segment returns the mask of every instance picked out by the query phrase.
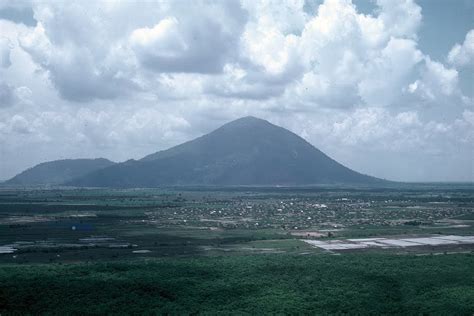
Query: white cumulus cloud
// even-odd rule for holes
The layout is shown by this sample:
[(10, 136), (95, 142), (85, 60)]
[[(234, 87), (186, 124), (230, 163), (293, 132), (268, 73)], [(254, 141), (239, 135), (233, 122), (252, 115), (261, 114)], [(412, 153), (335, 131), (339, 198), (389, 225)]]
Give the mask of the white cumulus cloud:
[(448, 57), (448, 61), (452, 64), (458, 67), (469, 66), (474, 66), (474, 30), (470, 30), (466, 35), (464, 42), (461, 44), (455, 44), (453, 48), (450, 51)]

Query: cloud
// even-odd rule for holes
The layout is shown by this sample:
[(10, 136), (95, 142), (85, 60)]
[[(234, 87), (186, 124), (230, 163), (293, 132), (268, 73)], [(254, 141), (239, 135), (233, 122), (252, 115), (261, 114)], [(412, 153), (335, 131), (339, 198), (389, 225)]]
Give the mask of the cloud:
[(228, 1), (213, 5), (202, 2), (189, 3), (188, 12), (201, 12), (197, 16), (182, 11), (178, 8), (175, 16), (167, 16), (151, 27), (136, 28), (130, 35), (130, 44), (143, 67), (159, 72), (171, 73), (175, 72), (196, 73), (220, 73), (227, 62), (232, 61), (238, 48), (238, 40), (245, 21), (245, 13), (238, 2)]
[(265, 3), (247, 4), (249, 19), (241, 40), (241, 61), (225, 68), (225, 76), (216, 80), (210, 80), (205, 87), (207, 92), (226, 97), (263, 100), (283, 96), (301, 104), (305, 108), (317, 107), (341, 109), (353, 107), (362, 104), (373, 106), (395, 106), (405, 95), (409, 85), (420, 75), (424, 54), (417, 48), (416, 33), (421, 21), (421, 8), (412, 1), (378, 1), (377, 16), (359, 14), (356, 7), (349, 1), (336, 1), (328, 0), (318, 6), (314, 16), (303, 11), (304, 3), (296, 1), (282, 8)]
[(474, 30), (470, 30), (466, 35), (464, 42), (461, 44), (455, 44), (450, 51), (447, 58), (448, 62), (457, 67), (472, 66), (474, 65)]
[(250, 24), (258, 24), (265, 28), (274, 28), (286, 35), (292, 34), (296, 35), (300, 34), (305, 24), (310, 17), (310, 16), (304, 9), (307, 2), (303, 0), (297, 0), (285, 1), (273, 0), (261, 1), (243, 0), (242, 5), (249, 13)]
[(2, 82), (0, 82), (0, 108), (12, 106), (15, 102), (15, 96), (14, 89), (12, 86)]
[[(390, 106), (414, 80), (415, 68), (423, 55), (416, 47), (416, 31), (420, 23), (421, 9), (412, 1), (377, 1), (378, 9), (376, 16), (360, 14), (350, 1), (327, 0), (317, 7), (317, 12), (305, 12), (305, 1), (290, 1), (276, 5), (271, 2), (229, 1), (224, 3), (214, 4), (199, 1), (186, 5), (182, 3), (139, 4), (140, 11), (126, 4), (103, 2), (84, 5), (74, 2), (67, 4), (37, 4), (34, 11), (39, 23), (35, 29), (20, 38), (20, 45), (46, 73), (64, 99), (85, 102), (101, 99), (113, 99), (154, 89), (160, 98), (174, 97), (174, 92), (166, 90), (166, 74), (181, 73), (195, 74), (202, 92), (219, 97), (255, 100), (265, 100), (295, 93), (303, 104), (324, 107), (347, 108), (361, 103)], [(116, 21), (128, 12), (140, 16), (140, 20), (117, 25)]]
[(108, 43), (100, 22), (93, 18), (87, 9), (74, 4), (69, 7), (63, 7), (57, 2), (57, 6), (49, 5), (37, 9), (38, 24), (32, 31), (21, 36), (19, 42), (21, 46), (41, 68), (45, 70), (62, 97), (72, 101), (85, 102), (97, 99), (112, 99), (125, 94), (131, 90), (137, 89), (137, 85), (132, 79), (134, 68), (130, 67), (126, 51), (117, 43)]
[(411, 1), (396, 3), (378, 2), (379, 10), (376, 16), (360, 14), (350, 1), (326, 1), (318, 7), (317, 14), (305, 24), (299, 43), (300, 53), (298, 59), (303, 61), (305, 70), (302, 75), (287, 91), (286, 96), (296, 95), (305, 106), (335, 108), (349, 108), (362, 104), (373, 106), (396, 106), (409, 83), (417, 74), (420, 63), (423, 59), (423, 53), (417, 48), (416, 37), (416, 30), (419, 24), (419, 7)]
[(184, 39), (181, 35), (179, 29), (179, 23), (177, 19), (173, 17), (169, 17), (164, 19), (152, 28), (141, 28), (133, 31), (130, 38), (132, 45), (140, 49), (146, 50), (151, 47), (151, 49), (156, 54), (155, 58), (171, 59), (176, 58), (186, 52), (189, 48)]
[[(38, 24), (33, 30), (20, 37), (20, 45), (47, 74), (63, 99), (79, 102), (86, 102), (103, 99), (115, 99), (148, 88), (154, 79), (146, 72), (169, 73), (179, 72), (190, 73), (219, 73), (228, 61), (235, 57), (238, 42), (246, 17), (238, 2), (230, 1), (220, 4), (213, 4), (202, 1), (191, 4), (178, 3), (141, 3), (133, 7), (126, 3), (97, 2), (91, 3), (72, 2), (66, 4), (57, 2), (37, 3), (34, 8)], [(129, 23), (122, 23), (131, 12), (140, 17)], [(201, 11), (199, 17), (194, 14)]]
[(357, 109), (340, 121), (334, 123), (331, 128), (331, 132), (334, 138), (338, 138), (341, 143), (347, 146), (369, 146), (371, 151), (375, 148), (380, 148), (394, 152), (413, 149), (420, 145), (422, 141), (419, 134), (415, 130), (422, 128), (418, 113), (414, 111), (402, 112), (395, 115), (384, 109), (380, 108), (363, 108)]
[(11, 48), (12, 50), (12, 45), (8, 39), (6, 38), (1, 38), (0, 36), (0, 67), (7, 68), (11, 65), (10, 54)]
[(411, 78), (415, 70), (415, 66), (422, 60), (422, 53), (416, 49), (416, 43), (412, 40), (391, 38), (386, 47), (371, 62), (367, 63), (367, 69), (362, 80), (358, 85), (359, 94), (366, 104), (371, 105), (391, 105), (399, 99), (402, 93), (404, 88)]
[(382, 22), (387, 32), (390, 36), (415, 39), (417, 38), (417, 31), (420, 25), (422, 18), (421, 7), (412, 0), (401, 0), (397, 1), (387, 0), (377, 0), (377, 4), (379, 7), (379, 18)]
[(29, 124), (29, 123), (23, 116), (19, 115), (15, 115), (11, 120), (11, 128), (12, 132), (20, 134), (28, 134), (32, 133), (32, 130)]
[[(53, 45), (45, 35), (45, 31), (41, 24), (36, 27), (35, 32), (20, 38), (20, 43), (23, 49), (31, 55), (34, 61), (38, 63), (48, 73), (51, 80), (56, 87), (63, 98), (73, 101), (84, 102), (96, 99), (112, 99), (122, 95), (133, 89), (137, 89), (136, 83), (129, 79), (129, 69), (122, 69), (118, 63), (120, 52), (114, 56), (115, 52), (112, 47), (107, 55), (102, 57), (99, 64), (96, 53), (87, 47), (76, 47), (67, 44), (63, 45)], [(118, 65), (113, 65), (115, 61)], [(115, 59), (113, 63), (111, 59)]]
[(18, 1), (14, 2), (12, 1), (4, 0), (0, 2), (0, 19), (3, 19), (11, 21), (15, 23), (22, 23), (27, 26), (36, 26), (36, 21), (34, 17), (34, 13), (30, 5), (30, 1)]
[(459, 95), (460, 93), (458, 86), (458, 72), (454, 69), (447, 68), (442, 64), (432, 60), (426, 56), (424, 65), (420, 79), (409, 85), (408, 90), (410, 93), (417, 94), (421, 99), (425, 101), (438, 102), (456, 94)]

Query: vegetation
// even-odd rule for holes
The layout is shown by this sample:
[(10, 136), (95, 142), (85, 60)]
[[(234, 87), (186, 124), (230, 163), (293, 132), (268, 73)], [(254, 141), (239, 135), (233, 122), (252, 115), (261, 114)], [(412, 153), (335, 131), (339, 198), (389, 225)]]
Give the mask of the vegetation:
[(450, 315), (471, 315), (474, 311), (474, 270), (465, 268), (474, 266), (474, 255), (418, 256), (370, 255), (316, 256), (275, 255), (219, 257), (176, 258), (84, 264), (48, 265), (3, 265), (0, 270), (0, 314), (37, 314), (46, 312), (54, 314), (102, 314), (106, 313), (149, 314), (157, 313), (184, 314), (198, 313), (209, 314), (279, 313), (292, 314), (340, 314), (344, 313), (364, 315), (396, 314), (411, 315), (429, 314)]

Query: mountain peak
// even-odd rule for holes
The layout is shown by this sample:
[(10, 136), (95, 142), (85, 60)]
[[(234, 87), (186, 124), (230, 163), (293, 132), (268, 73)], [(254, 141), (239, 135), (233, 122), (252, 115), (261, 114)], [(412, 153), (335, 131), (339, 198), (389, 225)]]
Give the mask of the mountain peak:
[(266, 120), (255, 117), (256, 116), (249, 116), (251, 115), (242, 117), (230, 122), (230, 123), (238, 121), (255, 122), (267, 122)]
[(254, 132), (260, 130), (264, 130), (270, 128), (281, 128), (266, 120), (262, 119), (252, 116), (245, 116), (232, 121), (225, 124), (220, 127), (210, 134), (222, 132), (224, 131), (229, 132), (235, 132), (239, 133), (244, 132)]
[(230, 122), (223, 125), (222, 127), (228, 126), (239, 125), (266, 125), (271, 124), (271, 123), (263, 119), (258, 118), (253, 116), (246, 116), (234, 120)]
[(244, 120), (263, 120), (261, 119), (251, 115), (246, 115), (248, 116), (243, 116), (239, 118), (232, 120), (234, 121), (227, 122), (230, 123), (235, 121)]

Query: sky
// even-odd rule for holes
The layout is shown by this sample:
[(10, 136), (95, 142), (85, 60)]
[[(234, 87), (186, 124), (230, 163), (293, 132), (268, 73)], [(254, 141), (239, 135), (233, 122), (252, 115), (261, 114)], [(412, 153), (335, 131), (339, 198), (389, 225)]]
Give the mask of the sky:
[(0, 0), (0, 179), (7, 179), (22, 171), (39, 163), (56, 159), (104, 157), (118, 162), (142, 157), (205, 134), (231, 120), (248, 115), (259, 117), (293, 131), (336, 160), (359, 172), (396, 181), (474, 181), (474, 0), (356, 0), (196, 1), (18, 1)]

